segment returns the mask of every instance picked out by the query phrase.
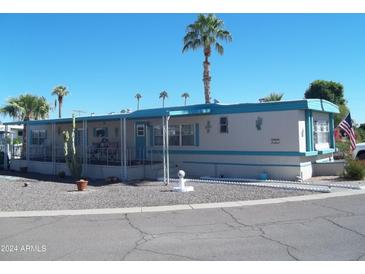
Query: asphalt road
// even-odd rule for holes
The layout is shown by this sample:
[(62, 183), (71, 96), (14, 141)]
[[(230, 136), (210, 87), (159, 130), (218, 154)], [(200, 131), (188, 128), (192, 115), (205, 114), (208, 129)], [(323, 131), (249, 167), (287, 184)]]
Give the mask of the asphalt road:
[(318, 200), (218, 209), (207, 209), (150, 213), (49, 217), (11, 218), (0, 218), (0, 260), (365, 260), (365, 195), (356, 195)]

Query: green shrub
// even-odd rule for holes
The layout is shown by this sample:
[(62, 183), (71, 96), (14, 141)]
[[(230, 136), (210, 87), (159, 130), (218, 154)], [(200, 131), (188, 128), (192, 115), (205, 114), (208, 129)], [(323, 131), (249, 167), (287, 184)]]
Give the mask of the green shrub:
[(349, 160), (346, 165), (345, 168), (345, 177), (349, 179), (356, 180), (363, 180), (365, 176), (365, 161), (355, 160)]
[(58, 177), (61, 178), (65, 178), (66, 175), (64, 171), (60, 171), (58, 174)]
[(0, 169), (3, 169), (4, 157), (4, 152), (0, 151)]

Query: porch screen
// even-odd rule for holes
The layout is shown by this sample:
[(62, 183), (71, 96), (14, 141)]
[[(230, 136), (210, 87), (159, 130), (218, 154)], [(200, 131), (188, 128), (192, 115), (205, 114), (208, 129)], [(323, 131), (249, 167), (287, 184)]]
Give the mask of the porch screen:
[(46, 130), (32, 130), (31, 133), (31, 144), (34, 145), (40, 145), (44, 144), (47, 137), (46, 134)]
[(180, 127), (176, 125), (169, 127), (169, 145), (174, 146), (179, 146), (180, 144)]
[(155, 126), (153, 129), (154, 137), (153, 135), (154, 144), (155, 146), (159, 146), (163, 145), (163, 134), (162, 127), (160, 126)]
[(193, 146), (194, 144), (194, 126), (192, 125), (183, 125), (181, 126), (182, 140), (182, 145), (185, 146)]

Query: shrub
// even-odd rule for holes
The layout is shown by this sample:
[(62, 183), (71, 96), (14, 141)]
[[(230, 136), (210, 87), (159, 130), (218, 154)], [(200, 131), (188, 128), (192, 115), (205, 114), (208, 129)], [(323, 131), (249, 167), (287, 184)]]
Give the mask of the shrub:
[(345, 168), (345, 177), (349, 179), (356, 180), (363, 180), (365, 176), (365, 161), (355, 160), (349, 160), (346, 165)]
[(66, 175), (64, 171), (60, 171), (58, 174), (58, 177), (61, 178), (65, 178)]

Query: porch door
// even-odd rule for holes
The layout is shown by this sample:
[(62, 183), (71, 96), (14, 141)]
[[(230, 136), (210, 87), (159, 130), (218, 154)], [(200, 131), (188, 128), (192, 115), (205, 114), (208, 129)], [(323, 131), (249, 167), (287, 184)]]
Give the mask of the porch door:
[(146, 124), (142, 122), (137, 122), (135, 128), (135, 134), (136, 154), (136, 160), (143, 160), (145, 159), (146, 151)]

